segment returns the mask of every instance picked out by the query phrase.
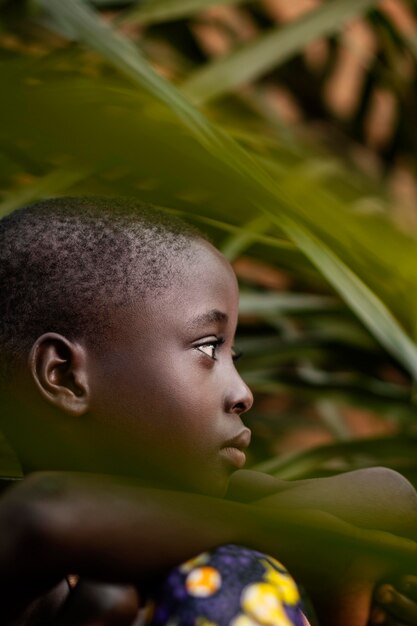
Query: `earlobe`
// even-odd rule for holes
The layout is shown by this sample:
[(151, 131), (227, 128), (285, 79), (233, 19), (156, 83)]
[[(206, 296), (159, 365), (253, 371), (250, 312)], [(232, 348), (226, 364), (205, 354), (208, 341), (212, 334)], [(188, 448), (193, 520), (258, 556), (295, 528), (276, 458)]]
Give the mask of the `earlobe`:
[(33, 380), (42, 396), (50, 403), (69, 415), (80, 416), (86, 413), (89, 407), (89, 390), (86, 352), (84, 347), (77, 343), (70, 341), (62, 335), (55, 333), (46, 333), (38, 338), (32, 347), (29, 357), (29, 367)]

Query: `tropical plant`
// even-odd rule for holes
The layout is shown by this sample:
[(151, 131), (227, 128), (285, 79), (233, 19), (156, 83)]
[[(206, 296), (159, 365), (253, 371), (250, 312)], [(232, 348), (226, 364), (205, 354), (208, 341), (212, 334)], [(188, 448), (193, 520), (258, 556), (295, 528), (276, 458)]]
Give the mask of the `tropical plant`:
[[(415, 234), (399, 229), (388, 188), (353, 161), (357, 142), (390, 178), (398, 155), (408, 155), (415, 140), (412, 80), (396, 69), (402, 58), (414, 69), (416, 49), (414, 30), (401, 28), (389, 12), (390, 3), (365, 0), (311, 1), (312, 10), (285, 24), (276, 24), (267, 9), (275, 3), (249, 3), (227, 0), (221, 12), (208, 0), (153, 0), (148, 2), (59, 0), (34, 0), (30, 2), (2, 2), (0, 77), (5, 88), (1, 104), (2, 215), (37, 198), (51, 195), (97, 193), (132, 195), (171, 210), (205, 229), (234, 265), (242, 283), (241, 325), (238, 343), (245, 355), (240, 369), (259, 398), (251, 420), (258, 441), (254, 459), (265, 470), (290, 479), (376, 464), (393, 466), (416, 481), (414, 381), (417, 376)], [(365, 24), (379, 46), (366, 71), (355, 115), (343, 116), (326, 93), (333, 59), (345, 49), (346, 22)], [(287, 126), (267, 100), (285, 78), (299, 102), (307, 81), (327, 126), (319, 141), (311, 139), (311, 108), (304, 104), (302, 129)], [(410, 122), (406, 141), (398, 141), (402, 123), (393, 123), (389, 139), (379, 143), (363, 131), (371, 100), (382, 82)], [(277, 456), (284, 434), (296, 424), (305, 428), (314, 419), (330, 442), (310, 451)], [(378, 421), (378, 437), (359, 440), (352, 425), (357, 415)], [(307, 64), (310, 43), (317, 42), (328, 50), (320, 71)], [(333, 138), (343, 131), (347, 153), (332, 149)], [(251, 24), (252, 32), (236, 29), (230, 16)], [(215, 59), (214, 32), (227, 50)], [(413, 28), (414, 10), (401, 3)], [(16, 472), (16, 465), (4, 469)]]

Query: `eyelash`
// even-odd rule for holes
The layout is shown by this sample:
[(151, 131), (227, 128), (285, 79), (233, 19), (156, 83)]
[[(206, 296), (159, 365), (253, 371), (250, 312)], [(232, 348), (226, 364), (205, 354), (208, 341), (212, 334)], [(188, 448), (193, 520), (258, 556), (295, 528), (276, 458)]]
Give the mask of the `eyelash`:
[[(221, 345), (225, 343), (225, 339), (221, 337), (196, 346), (197, 351), (198, 350), (213, 360), (217, 360), (216, 351)], [(232, 359), (235, 363), (242, 355), (242, 352), (236, 353), (233, 349), (232, 354)], [(211, 355), (201, 349), (201, 348), (210, 347), (214, 350)]]

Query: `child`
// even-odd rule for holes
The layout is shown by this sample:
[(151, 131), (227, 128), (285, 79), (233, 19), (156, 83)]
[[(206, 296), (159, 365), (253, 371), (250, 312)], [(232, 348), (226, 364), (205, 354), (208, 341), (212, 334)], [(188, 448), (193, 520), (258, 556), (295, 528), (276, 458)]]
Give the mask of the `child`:
[[(142, 585), (155, 574), (209, 547), (239, 542), (253, 545), (254, 524), (246, 507), (177, 494), (174, 501), (183, 514), (172, 513), (172, 496), (161, 502), (163, 488), (223, 498), (232, 474), (243, 467), (250, 434), (241, 417), (252, 405), (252, 395), (234, 367), (233, 343), (238, 311), (238, 284), (229, 263), (198, 232), (154, 209), (115, 199), (59, 198), (18, 211), (0, 222), (0, 318), (1, 376), (5, 410), (1, 426), (19, 454), (25, 473), (38, 469), (91, 471), (140, 477), (144, 491), (136, 490), (147, 501), (139, 507), (130, 491), (121, 496), (107, 485), (99, 497), (99, 486), (82, 498), (82, 489), (62, 503), (58, 497), (54, 528), (49, 528), (48, 540), (62, 532), (66, 540), (58, 541), (56, 573), (75, 572), (87, 575), (130, 579), (133, 568)], [(225, 545), (173, 571), (153, 619), (155, 623), (210, 623), (252, 626), (258, 622), (300, 626), (306, 623), (295, 583), (278, 562), (260, 552)], [(62, 531), (63, 520), (71, 520), (80, 507), (91, 513), (93, 527), (75, 525), (76, 534)], [(109, 492), (129, 514), (123, 519), (99, 518)], [(111, 566), (104, 556), (110, 535), (115, 544)], [(2, 500), (8, 506), (29, 488), (17, 489)], [(22, 604), (36, 594), (28, 584), (21, 594)], [(292, 548), (275, 539), (281, 554), (291, 557)], [(194, 571), (209, 577), (209, 582), (190, 581)], [(106, 546), (95, 530), (104, 522)], [(46, 575), (48, 557), (37, 567)], [(47, 486), (47, 508), (55, 503)], [(158, 553), (147, 548), (158, 538)], [(181, 538), (176, 546), (170, 528)], [(210, 526), (211, 510), (218, 513)], [(242, 528), (236, 529), (236, 518), (241, 520)], [(243, 489), (238, 479), (235, 490)], [(43, 503), (45, 482), (41, 482)], [(272, 595), (261, 596), (265, 588)], [(119, 558), (125, 569), (116, 566)]]

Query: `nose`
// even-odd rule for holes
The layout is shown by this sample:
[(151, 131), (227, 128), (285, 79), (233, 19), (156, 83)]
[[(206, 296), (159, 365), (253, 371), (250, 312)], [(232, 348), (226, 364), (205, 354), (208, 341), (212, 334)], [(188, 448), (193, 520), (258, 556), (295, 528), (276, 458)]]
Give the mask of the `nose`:
[(227, 412), (241, 415), (251, 409), (253, 403), (253, 395), (250, 389), (235, 369), (235, 376), (227, 397)]

